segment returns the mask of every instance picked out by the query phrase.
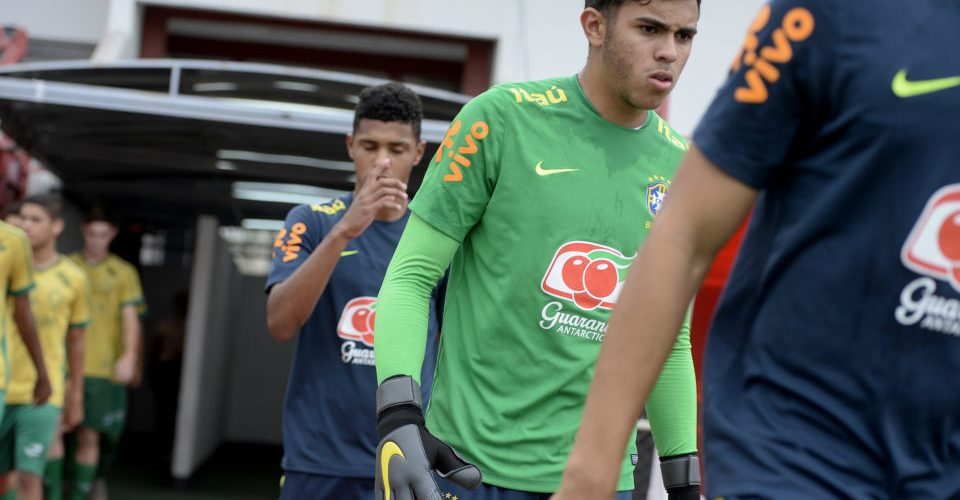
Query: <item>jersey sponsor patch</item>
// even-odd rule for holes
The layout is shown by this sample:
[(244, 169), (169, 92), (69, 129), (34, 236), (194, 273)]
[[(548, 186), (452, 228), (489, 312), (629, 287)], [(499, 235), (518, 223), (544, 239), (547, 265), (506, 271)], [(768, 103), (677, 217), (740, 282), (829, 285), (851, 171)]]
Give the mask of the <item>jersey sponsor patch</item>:
[(960, 336), (960, 301), (955, 297), (945, 297), (937, 295), (937, 281), (947, 282), (955, 294), (960, 291), (960, 183), (940, 188), (929, 200), (901, 250), (901, 261), (905, 267), (923, 276), (914, 280), (905, 286), (900, 295), (900, 304), (895, 311), (896, 320), (904, 326), (918, 325), (925, 329), (951, 335)]
[(275, 258), (277, 251), (281, 252), (283, 262), (286, 263), (295, 260), (299, 255), (303, 239), (303, 235), (307, 233), (307, 226), (302, 222), (297, 222), (288, 230), (285, 228), (280, 230), (277, 235), (274, 243), (273, 258)]
[(539, 327), (544, 330), (602, 343), (607, 327), (606, 320), (616, 301), (627, 275), (628, 266), (635, 256), (625, 257), (618, 251), (608, 246), (582, 241), (574, 241), (562, 245), (555, 254), (541, 283), (541, 290), (552, 297), (563, 299), (549, 301), (541, 308)]
[(544, 107), (563, 103), (568, 101), (567, 96), (563, 89), (554, 85), (544, 92), (529, 92), (523, 88), (512, 87), (508, 90), (514, 95), (516, 104), (530, 103), (534, 103)]
[(609, 310), (613, 308), (627, 275), (628, 268), (634, 257), (626, 257), (618, 251), (610, 247), (590, 242), (574, 241), (562, 245), (555, 254), (542, 281), (542, 290), (549, 295), (574, 302), (579, 308), (588, 311), (598, 308)]
[(811, 37), (815, 28), (815, 18), (807, 8), (796, 7), (788, 11), (784, 16), (779, 27), (773, 30), (767, 45), (760, 47), (760, 41), (757, 35), (769, 24), (771, 16), (771, 8), (769, 4), (764, 6), (749, 28), (745, 41), (732, 66), (732, 72), (738, 72), (744, 66), (748, 67), (744, 74), (745, 84), (735, 90), (734, 99), (738, 102), (750, 104), (761, 104), (766, 102), (769, 96), (768, 85), (775, 85), (781, 78), (781, 71), (775, 64), (783, 65), (791, 61), (794, 55), (794, 45)]
[(373, 297), (357, 297), (348, 302), (345, 306), (337, 327), (337, 334), (344, 341), (341, 347), (341, 356), (344, 363), (367, 365), (373, 366), (374, 362), (374, 353), (372, 349), (374, 345), (374, 330), (377, 298)]
[(468, 129), (464, 130), (463, 141), (464, 145), (454, 149), (455, 144), (460, 136), (461, 131), (464, 127), (462, 120), (456, 120), (449, 128), (436, 153), (434, 163), (442, 163), (446, 159), (451, 161), (448, 165), (450, 172), (442, 177), (445, 182), (460, 182), (463, 178), (461, 167), (466, 168), (470, 167), (472, 163), (470, 157), (476, 154), (479, 150), (479, 143), (489, 135), (490, 129), (488, 124), (483, 121), (477, 121), (470, 125)]

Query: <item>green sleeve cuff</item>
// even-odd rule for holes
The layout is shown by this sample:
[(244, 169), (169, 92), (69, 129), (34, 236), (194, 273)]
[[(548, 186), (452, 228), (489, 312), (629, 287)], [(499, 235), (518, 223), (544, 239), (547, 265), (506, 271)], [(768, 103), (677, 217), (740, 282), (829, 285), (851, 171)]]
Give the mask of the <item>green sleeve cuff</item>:
[(646, 405), (647, 414), (659, 455), (663, 457), (697, 452), (697, 394), (696, 377), (691, 355), (690, 332), (690, 311), (688, 311), (677, 339)]
[(79, 323), (72, 323), (68, 325), (69, 330), (70, 329), (79, 328), (85, 328), (89, 326), (91, 320), (87, 320)]
[(430, 296), (459, 247), (459, 243), (412, 213), (388, 268), (378, 296), (375, 327), (374, 344), (378, 384), (394, 375), (410, 375), (419, 383), (423, 363), (428, 332)]
[(29, 285), (21, 289), (17, 290), (10, 290), (9, 294), (16, 297), (25, 295), (35, 288), (35, 283), (30, 283)]

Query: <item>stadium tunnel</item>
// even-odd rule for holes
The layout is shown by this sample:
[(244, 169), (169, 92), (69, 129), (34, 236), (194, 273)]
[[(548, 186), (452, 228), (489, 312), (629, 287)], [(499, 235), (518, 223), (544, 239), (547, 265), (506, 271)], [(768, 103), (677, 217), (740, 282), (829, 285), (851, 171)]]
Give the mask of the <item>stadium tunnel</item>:
[[(64, 197), (76, 208), (98, 202), (110, 206), (125, 223), (128, 255), (139, 261), (152, 320), (170, 313), (170, 297), (183, 288), (190, 292), (172, 469), (173, 478), (188, 479), (222, 441), (251, 440), (279, 444), (281, 403), (293, 344), (277, 344), (266, 334), (263, 283), (273, 237), (267, 230), (277, 225), (294, 203), (323, 201), (353, 188), (353, 169), (343, 139), (352, 128), (353, 111), (360, 89), (383, 81), (345, 73), (250, 63), (152, 59), (103, 64), (87, 61), (23, 64), (0, 68), (0, 124), (2, 130), (61, 179)], [(414, 191), (447, 126), (469, 97), (455, 93), (411, 85), (424, 102), (423, 138), (428, 142), (427, 154), (413, 176), (410, 190)], [(79, 222), (79, 210), (73, 209), (73, 222)]]

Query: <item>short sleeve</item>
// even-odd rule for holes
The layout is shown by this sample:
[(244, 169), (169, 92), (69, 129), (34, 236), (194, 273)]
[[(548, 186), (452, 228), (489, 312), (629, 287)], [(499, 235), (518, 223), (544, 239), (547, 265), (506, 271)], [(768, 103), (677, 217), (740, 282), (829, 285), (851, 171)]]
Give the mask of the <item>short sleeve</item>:
[(16, 244), (12, 245), (11, 252), (12, 259), (9, 291), (13, 295), (22, 295), (30, 291), (34, 287), (32, 253), (29, 242), (24, 234), (18, 232), (16, 235)]
[(131, 265), (126, 265), (124, 273), (125, 275), (122, 282), (123, 286), (120, 296), (121, 306), (133, 305), (137, 306), (138, 314), (142, 314), (145, 310), (145, 302), (140, 279), (136, 268)]
[(266, 283), (265, 292), (269, 293), (270, 289), (276, 284), (284, 281), (296, 271), (320, 243), (324, 236), (311, 206), (307, 205), (301, 205), (292, 209), (286, 217), (283, 228), (278, 232), (273, 245), (273, 266)]
[(462, 241), (471, 228), (480, 220), (496, 185), (500, 170), (499, 155), (500, 141), (505, 129), (502, 108), (507, 96), (504, 90), (495, 87), (467, 103), (452, 123), (432, 158), (423, 182), (410, 207), (419, 217), (443, 233), (458, 241)]
[(86, 327), (90, 321), (90, 316), (89, 301), (91, 290), (89, 282), (85, 275), (81, 273), (72, 282), (74, 289), (75, 299), (72, 304), (69, 325), (70, 328), (77, 328)]
[(789, 165), (791, 159), (819, 127), (830, 101), (830, 84), (837, 61), (836, 47), (839, 42), (830, 23), (843, 1), (775, 0), (763, 7), (749, 29), (744, 44), (734, 60), (729, 77), (720, 90), (694, 133), (694, 142), (705, 155), (722, 169), (743, 182), (757, 189), (765, 187), (778, 169)]

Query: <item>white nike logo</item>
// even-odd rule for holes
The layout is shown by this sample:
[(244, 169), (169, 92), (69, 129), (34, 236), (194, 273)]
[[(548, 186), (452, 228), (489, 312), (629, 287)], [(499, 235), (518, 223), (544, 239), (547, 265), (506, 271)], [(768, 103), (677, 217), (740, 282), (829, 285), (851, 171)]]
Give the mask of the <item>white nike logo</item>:
[(544, 169), (542, 166), (542, 161), (537, 163), (535, 170), (538, 175), (543, 176), (551, 175), (560, 173), (573, 172), (580, 170), (578, 169), (565, 168), (559, 169)]

